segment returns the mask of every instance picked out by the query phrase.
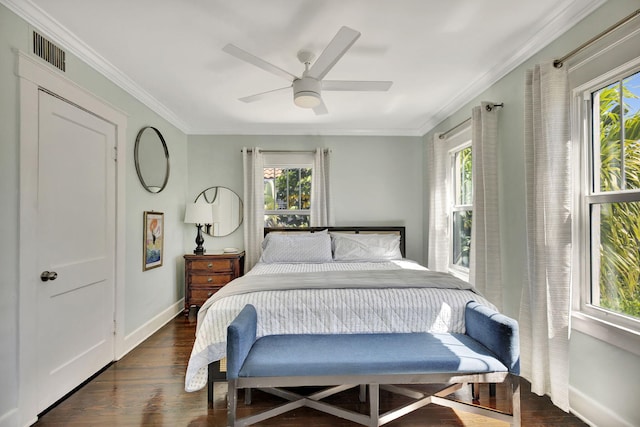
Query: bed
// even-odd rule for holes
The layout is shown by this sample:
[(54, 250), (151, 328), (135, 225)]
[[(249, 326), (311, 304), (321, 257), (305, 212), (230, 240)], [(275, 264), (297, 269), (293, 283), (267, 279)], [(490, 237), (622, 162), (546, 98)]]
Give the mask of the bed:
[(465, 333), (464, 310), (468, 301), (475, 301), (493, 308), (492, 304), (474, 290), (471, 285), (448, 274), (431, 271), (414, 261), (405, 258), (405, 227), (325, 227), (304, 229), (266, 229), (262, 255), (259, 262), (245, 275), (229, 283), (203, 304), (198, 313), (196, 337), (185, 376), (185, 391), (196, 391), (208, 384), (211, 398), (212, 386), (208, 379), (217, 368), (217, 363), (226, 356), (227, 327), (247, 303), (253, 305), (259, 313), (258, 336), (285, 334), (349, 334), (403, 332), (448, 332)]

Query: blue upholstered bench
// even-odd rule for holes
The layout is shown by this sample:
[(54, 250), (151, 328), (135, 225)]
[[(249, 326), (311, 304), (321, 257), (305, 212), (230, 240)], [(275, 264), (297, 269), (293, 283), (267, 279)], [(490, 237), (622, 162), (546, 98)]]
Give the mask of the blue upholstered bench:
[[(273, 335), (256, 339), (257, 313), (253, 306), (247, 305), (229, 327), (227, 343), (228, 423), (233, 426), (249, 425), (302, 406), (308, 406), (368, 426), (382, 425), (423, 406), (432, 403), (474, 412), (509, 422), (513, 425), (520, 425), (519, 360), (518, 327), (515, 321), (475, 302), (469, 302), (465, 311), (466, 333), (398, 333), (323, 335)], [(445, 398), (467, 383), (495, 383), (508, 382), (513, 410), (509, 414)], [(289, 400), (286, 404), (243, 419), (236, 419), (237, 389), (260, 388)], [(363, 399), (362, 385), (368, 385), (370, 413), (366, 415), (327, 404), (320, 399), (349, 388), (360, 386)], [(408, 406), (379, 415), (379, 387), (417, 399)], [(395, 384), (421, 384), (440, 383), (448, 385), (442, 390), (430, 396)], [(299, 386), (335, 386), (308, 396), (303, 396), (282, 388)]]

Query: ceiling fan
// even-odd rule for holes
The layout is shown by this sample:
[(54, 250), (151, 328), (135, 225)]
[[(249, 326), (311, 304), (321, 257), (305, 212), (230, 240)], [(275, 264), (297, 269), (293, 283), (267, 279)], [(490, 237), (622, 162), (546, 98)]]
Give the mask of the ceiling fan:
[(275, 92), (293, 89), (294, 104), (302, 108), (311, 108), (317, 115), (324, 114), (328, 112), (321, 96), (322, 91), (387, 91), (392, 85), (392, 81), (357, 81), (335, 80), (322, 80), (325, 76), (360, 36), (360, 32), (354, 30), (344, 25), (338, 32), (320, 55), (314, 63), (315, 55), (311, 52), (302, 50), (298, 52), (297, 57), (304, 66), (305, 70), (300, 77), (293, 74), (259, 58), (252, 54), (232, 44), (224, 46), (223, 51), (275, 75), (282, 77), (291, 82), (291, 85), (241, 98), (239, 100), (247, 103), (257, 101)]

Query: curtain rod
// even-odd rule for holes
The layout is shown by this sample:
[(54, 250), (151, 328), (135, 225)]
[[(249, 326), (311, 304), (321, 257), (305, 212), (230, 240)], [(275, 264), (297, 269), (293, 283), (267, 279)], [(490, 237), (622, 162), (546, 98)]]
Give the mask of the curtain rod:
[(440, 139), (444, 139), (450, 134), (459, 128), (465, 125), (472, 120), (471, 118), (467, 118), (467, 119), (458, 124), (445, 132), (441, 133), (438, 138)]
[[(468, 118), (451, 128), (445, 132), (441, 133), (438, 137), (440, 139), (444, 139), (450, 134), (459, 128), (465, 125), (472, 120), (470, 119), (472, 118)], [(491, 111), (493, 108), (502, 107), (504, 106), (504, 103), (500, 103), (498, 104), (488, 104), (486, 107), (487, 111)]]
[[(261, 148), (260, 152), (265, 153), (295, 153), (293, 154), (302, 153), (314, 153), (317, 151), (315, 150), (262, 150)], [(330, 152), (330, 149), (323, 149), (324, 154), (325, 153)], [(253, 152), (253, 148), (249, 148), (245, 151), (249, 152)], [(241, 152), (243, 151), (242, 149)]]
[(562, 57), (556, 60), (554, 60), (553, 64), (555, 68), (562, 68), (564, 61), (565, 61), (586, 48), (590, 46), (612, 32), (637, 17), (640, 13), (640, 9), (638, 9), (632, 13), (597, 35)]

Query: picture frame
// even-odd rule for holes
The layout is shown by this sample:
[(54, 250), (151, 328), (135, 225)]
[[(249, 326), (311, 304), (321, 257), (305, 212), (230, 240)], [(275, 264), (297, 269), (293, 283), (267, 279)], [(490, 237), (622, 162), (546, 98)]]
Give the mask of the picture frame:
[(143, 228), (143, 272), (163, 265), (164, 245), (164, 214), (160, 212), (148, 211), (144, 211)]

